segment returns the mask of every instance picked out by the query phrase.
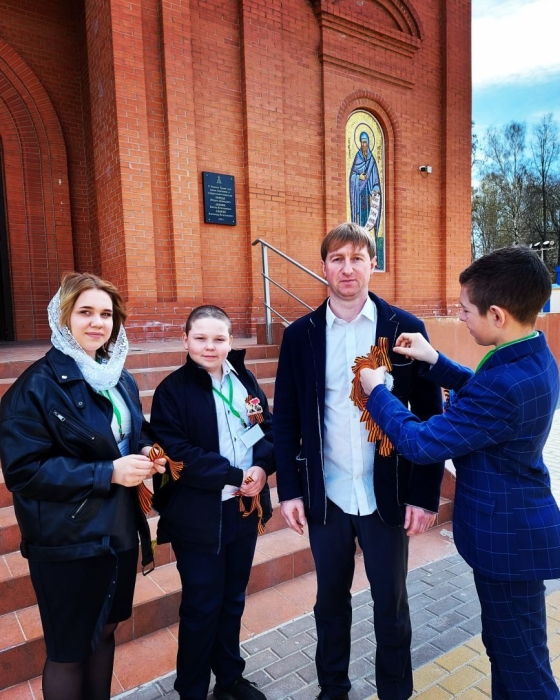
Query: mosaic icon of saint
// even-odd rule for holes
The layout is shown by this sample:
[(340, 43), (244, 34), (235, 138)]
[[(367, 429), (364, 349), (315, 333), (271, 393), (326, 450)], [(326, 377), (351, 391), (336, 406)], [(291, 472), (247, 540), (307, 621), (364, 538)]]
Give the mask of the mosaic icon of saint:
[(373, 231), (377, 238), (382, 208), (380, 179), (377, 163), (370, 147), (370, 141), (368, 133), (364, 131), (360, 133), (360, 148), (356, 153), (350, 172), (349, 187), (351, 214), (351, 221)]

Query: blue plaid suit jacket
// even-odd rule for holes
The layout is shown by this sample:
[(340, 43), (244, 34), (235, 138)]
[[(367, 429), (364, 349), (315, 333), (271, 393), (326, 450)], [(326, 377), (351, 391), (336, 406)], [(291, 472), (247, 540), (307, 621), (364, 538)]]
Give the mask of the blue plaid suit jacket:
[(416, 464), (432, 463), (438, 460), (452, 458), (456, 467), (457, 478), (454, 514), (454, 537), (459, 552), (477, 573), (499, 580), (542, 580), (560, 577), (560, 512), (551, 492), (549, 473), (543, 461), (542, 452), (549, 433), (559, 394), (558, 368), (542, 334), (497, 350), (476, 374), (440, 355), (437, 362), (425, 375), (442, 386), (453, 390), (455, 395), (447, 411), (421, 423), (383, 385), (374, 389), (368, 402), (368, 409), (372, 417), (388, 435), (398, 451)]

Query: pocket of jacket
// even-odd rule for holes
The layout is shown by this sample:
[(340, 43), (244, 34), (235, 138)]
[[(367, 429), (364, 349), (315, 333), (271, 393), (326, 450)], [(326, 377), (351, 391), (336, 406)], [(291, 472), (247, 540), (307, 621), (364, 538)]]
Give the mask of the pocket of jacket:
[(92, 500), (90, 496), (82, 501), (70, 511), (70, 513), (66, 516), (73, 522), (77, 522), (86, 515)]
[(94, 442), (97, 438), (76, 422), (66, 416), (54, 407), (51, 411), (51, 415), (60, 423), (77, 435), (83, 438), (89, 442)]

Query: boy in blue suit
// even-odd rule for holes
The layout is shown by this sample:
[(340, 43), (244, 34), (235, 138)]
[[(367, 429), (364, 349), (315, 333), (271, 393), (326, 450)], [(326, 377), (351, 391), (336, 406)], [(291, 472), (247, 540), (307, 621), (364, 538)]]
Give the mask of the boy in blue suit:
[(401, 334), (393, 351), (427, 363), (425, 376), (455, 392), (447, 412), (423, 422), (410, 413), (384, 386), (385, 368), (361, 370), (360, 379), (368, 398), (367, 410), (401, 454), (418, 464), (453, 458), (457, 474), (454, 519), (454, 535), (458, 551), (473, 569), (482, 615), (482, 638), (491, 662), (493, 700), (560, 699), (560, 694), (551, 670), (546, 635), (546, 612), (543, 580), (560, 577), (560, 513), (550, 489), (550, 476), (541, 456), (551, 426), (559, 395), (558, 367), (542, 333), (535, 330), (536, 317), (551, 293), (550, 276), (539, 256), (527, 248), (501, 248), (477, 260), (460, 274), (460, 317), (479, 346), (493, 346), (474, 371), (456, 364), (437, 352), (420, 334)]

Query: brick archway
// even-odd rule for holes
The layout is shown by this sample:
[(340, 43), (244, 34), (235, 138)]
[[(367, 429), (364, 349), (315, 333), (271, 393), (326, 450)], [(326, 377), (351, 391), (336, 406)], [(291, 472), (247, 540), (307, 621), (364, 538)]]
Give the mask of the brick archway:
[(60, 123), (48, 95), (35, 74), (18, 53), (4, 40), (0, 39), (0, 138), (2, 142), (5, 176), (6, 210), (15, 332), (16, 340), (48, 338), (50, 334), (46, 316), (46, 306), (57, 288), (62, 273), (74, 267), (66, 149)]

